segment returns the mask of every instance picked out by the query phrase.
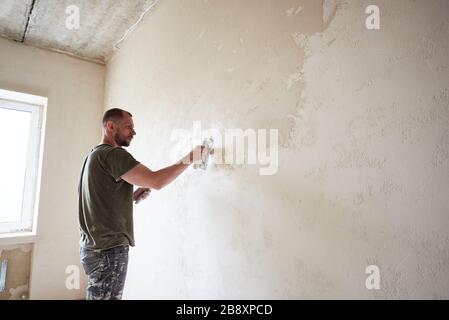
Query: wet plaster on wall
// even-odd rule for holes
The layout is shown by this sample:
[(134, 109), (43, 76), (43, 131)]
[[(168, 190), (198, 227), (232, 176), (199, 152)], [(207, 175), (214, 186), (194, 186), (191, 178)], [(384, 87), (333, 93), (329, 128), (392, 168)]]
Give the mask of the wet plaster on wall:
[[(295, 44), (293, 34), (312, 35), (322, 30), (322, 3), (318, 1), (246, 1), (244, 5), (239, 1), (193, 1), (186, 5), (161, 1), (152, 13), (151, 18), (143, 21), (109, 63), (106, 90), (106, 105), (125, 105), (133, 112), (138, 133), (133, 148), (137, 158), (154, 168), (169, 164), (168, 156), (176, 147), (177, 141), (170, 142), (171, 131), (176, 128), (191, 130), (193, 120), (201, 120), (203, 129), (214, 128), (220, 130), (236, 128), (278, 128), (280, 132), (280, 143), (284, 149), (289, 142), (302, 85), (297, 74), (301, 70), (305, 54), (304, 49)], [(168, 213), (164, 216), (139, 215), (137, 226), (148, 226), (146, 242), (154, 244), (148, 250), (154, 253), (154, 257), (164, 257), (160, 266), (139, 250), (135, 251), (137, 263), (130, 266), (130, 297), (215, 297), (252, 297), (256, 291), (260, 297), (285, 296), (300, 296), (299, 291), (293, 288), (292, 272), (296, 276), (295, 261), (296, 253), (292, 255), (287, 248), (290, 241), (297, 242), (297, 223), (291, 224), (290, 219), (300, 220), (295, 213), (296, 203), (284, 202), (283, 188), (277, 190), (267, 187), (278, 178), (268, 177), (262, 181), (255, 166), (239, 165), (212, 165), (207, 174), (200, 172), (188, 172), (165, 191), (156, 194), (142, 209)], [(154, 270), (155, 274), (164, 274), (164, 270), (175, 268), (177, 277), (148, 279), (158, 289), (147, 291), (133, 281), (132, 276), (144, 272), (143, 268)], [(161, 245), (158, 230), (167, 230), (171, 242)], [(144, 145), (155, 146), (150, 156)], [(168, 257), (162, 253), (168, 250), (177, 253)], [(273, 220), (278, 220), (274, 229), (269, 227)], [(286, 209), (275, 218), (274, 212), (279, 212), (282, 207)], [(165, 29), (163, 34), (150, 30)], [(265, 189), (275, 193), (265, 195)], [(283, 177), (290, 173), (282, 171)]]
[(4, 291), (0, 293), (0, 300), (6, 300), (10, 299), (15, 300), (24, 299), (28, 299), (28, 294), (30, 277), (31, 259), (32, 245), (15, 245), (13, 246), (8, 246), (0, 247), (0, 261), (6, 258), (8, 263), (7, 267), (6, 282), (6, 287)]
[[(252, 10), (239, 10), (238, 5), (235, 1), (225, 3), (196, 1), (191, 4), (182, 4), (180, 8), (186, 12), (193, 12), (206, 22), (192, 24), (183, 15), (164, 35), (167, 48), (168, 58), (173, 58), (174, 50), (182, 57), (179, 61), (173, 60), (172, 69), (157, 70), (163, 67), (154, 66), (154, 73), (148, 75), (137, 90), (143, 90), (142, 85), (156, 81), (161, 85), (180, 87), (183, 94), (182, 104), (189, 108), (188, 119), (203, 119), (208, 128), (217, 117), (203, 116), (201, 109), (207, 105), (209, 115), (225, 111), (219, 129), (236, 127), (243, 128), (280, 128), (280, 144), (286, 144), (294, 121), (288, 116), (294, 113), (296, 107), (291, 101), (298, 101), (301, 89), (297, 72), (301, 71), (304, 54), (303, 50), (295, 45), (291, 33), (312, 34), (321, 29), (321, 21), (313, 19), (311, 13), (321, 15), (321, 1), (280, 1), (279, 9), (271, 13), (269, 8), (277, 6), (269, 1), (265, 6), (256, 1), (250, 1), (246, 6)], [(294, 16), (286, 13), (290, 7), (303, 9)], [(217, 89), (213, 91), (201, 89), (209, 82), (208, 86), (215, 85)], [(141, 54), (149, 53), (144, 50), (135, 53), (138, 62)], [(280, 115), (278, 106), (289, 106), (289, 110), (283, 110)], [(164, 91), (160, 94), (171, 103), (171, 98)], [(267, 26), (263, 27), (259, 24), (261, 19), (267, 20)], [(179, 38), (176, 33), (182, 28), (185, 35)], [(185, 114), (174, 115), (181, 121), (185, 119)], [(177, 73), (176, 79), (168, 76), (170, 72)], [(198, 68), (204, 68), (208, 72), (198, 72)], [(268, 96), (260, 92), (272, 92)], [(162, 11), (168, 4), (163, 4)], [(182, 67), (182, 72), (176, 72)]]
[[(447, 123), (448, 51), (447, 1), (420, 2), (402, 1), (378, 1), (382, 14), (382, 30), (369, 32), (364, 25), (366, 2), (335, 1), (192, 1), (187, 5), (161, 0), (149, 19), (143, 21), (107, 66), (105, 106), (126, 106), (133, 114), (138, 134), (131, 149), (136, 158), (156, 169), (172, 163), (168, 158), (178, 142), (169, 140), (173, 129), (191, 130), (193, 121), (201, 120), (203, 128), (279, 128), (279, 172), (275, 175), (261, 178), (255, 165), (223, 166), (212, 164), (207, 172), (189, 171), (161, 192), (153, 192), (151, 200), (136, 208), (137, 247), (132, 253), (126, 295), (131, 298), (391, 298), (448, 297), (447, 256), (443, 248), (447, 247), (448, 205), (445, 195), (449, 182)], [(365, 288), (365, 269), (370, 263), (380, 266), (382, 290), (374, 292)]]

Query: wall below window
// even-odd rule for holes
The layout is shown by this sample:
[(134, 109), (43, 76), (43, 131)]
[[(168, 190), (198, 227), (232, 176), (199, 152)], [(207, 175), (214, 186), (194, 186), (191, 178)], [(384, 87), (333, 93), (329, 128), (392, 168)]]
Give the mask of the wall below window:
[[(13, 300), (28, 299), (29, 295), (29, 286), (31, 262), (32, 244), (20, 244), (22, 245), (0, 246), (0, 270), (3, 259), (7, 259), (6, 282), (5, 289), (0, 294), (0, 300), (13, 299)], [(2, 268), (1, 273), (6, 272)]]
[[(70, 290), (66, 288), (66, 268), (72, 265), (79, 266), (78, 242), (77, 193), (78, 176), (84, 156), (101, 138), (101, 119), (103, 108), (104, 66), (83, 61), (63, 55), (23, 45), (0, 38), (0, 88), (48, 97), (48, 101), (42, 170), (38, 225), (32, 257), (30, 287), (30, 299), (78, 299), (84, 297), (85, 278), (81, 269), (81, 285), (79, 290)], [(13, 132), (8, 138), (13, 139)], [(4, 239), (0, 239), (0, 244)]]

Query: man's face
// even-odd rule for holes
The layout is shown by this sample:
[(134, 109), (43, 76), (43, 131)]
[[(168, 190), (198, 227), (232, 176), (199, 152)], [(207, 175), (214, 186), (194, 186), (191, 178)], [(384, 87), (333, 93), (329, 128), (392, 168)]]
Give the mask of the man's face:
[(133, 137), (136, 133), (134, 130), (134, 124), (132, 118), (132, 117), (125, 113), (122, 118), (122, 119), (116, 122), (115, 128), (114, 139), (116, 143), (120, 146), (124, 146), (125, 147), (129, 146)]

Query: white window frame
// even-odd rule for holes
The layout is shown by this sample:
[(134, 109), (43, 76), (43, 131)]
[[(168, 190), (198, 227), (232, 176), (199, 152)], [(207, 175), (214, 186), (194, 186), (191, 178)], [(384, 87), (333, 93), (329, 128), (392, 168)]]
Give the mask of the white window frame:
[(12, 110), (30, 112), (31, 114), (29, 136), (27, 152), (27, 158), (21, 221), (19, 222), (10, 222), (0, 223), (0, 239), (3, 238), (25, 236), (32, 236), (36, 235), (39, 202), (40, 184), (45, 126), (46, 110), (48, 99), (45, 97), (38, 96), (0, 89), (0, 108), (3, 108)]

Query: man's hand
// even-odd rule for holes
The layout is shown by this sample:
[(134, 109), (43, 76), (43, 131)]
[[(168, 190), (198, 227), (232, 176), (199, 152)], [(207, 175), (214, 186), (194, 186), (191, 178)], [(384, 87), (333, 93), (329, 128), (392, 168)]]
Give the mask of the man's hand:
[(148, 197), (151, 191), (149, 188), (140, 188), (140, 187), (134, 191), (133, 196), (133, 202), (134, 200), (136, 205), (137, 204)]
[(189, 154), (185, 159), (184, 157), (183, 163), (190, 164), (195, 163), (193, 164), (197, 164), (201, 162), (202, 158), (202, 153), (205, 152), (205, 146), (201, 145), (197, 145)]

